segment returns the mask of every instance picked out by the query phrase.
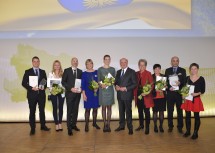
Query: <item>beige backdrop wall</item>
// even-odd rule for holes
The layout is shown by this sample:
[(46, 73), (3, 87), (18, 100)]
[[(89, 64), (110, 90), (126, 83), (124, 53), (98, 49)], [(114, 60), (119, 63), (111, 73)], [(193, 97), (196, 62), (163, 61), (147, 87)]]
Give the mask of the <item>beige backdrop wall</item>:
[[(91, 58), (94, 62), (94, 66), (96, 69), (102, 65), (102, 59), (105, 54), (110, 54), (112, 58), (112, 64), (118, 71), (119, 67), (119, 59), (123, 57), (128, 58), (130, 67), (136, 70), (138, 70), (137, 63), (140, 58), (144, 58), (148, 60), (148, 70), (152, 71), (152, 65), (159, 62), (162, 66), (162, 70), (170, 66), (170, 58), (175, 55), (179, 56), (180, 60), (180, 66), (187, 68), (192, 62), (196, 62), (200, 64), (200, 74), (206, 78), (206, 93), (202, 98), (204, 103), (205, 111), (201, 113), (201, 116), (215, 116), (215, 105), (214, 101), (215, 97), (215, 59), (214, 61), (215, 54), (214, 50), (215, 46), (215, 38), (170, 38), (166, 38), (67, 38), (45, 39), (1, 39), (0, 44), (0, 70), (1, 74), (0, 81), (0, 121), (28, 121), (28, 116), (29, 112), (25, 89), (21, 85), (21, 81), (23, 76), (24, 70), (31, 67), (31, 58), (36, 55), (40, 57), (41, 61), (41, 68), (45, 69), (47, 73), (51, 71), (52, 63), (55, 59), (59, 59), (62, 62), (63, 68), (69, 67), (71, 58), (75, 56), (79, 59), (79, 67), (84, 70), (85, 68), (84, 63), (87, 58)], [(53, 120), (52, 113), (52, 104), (48, 101), (46, 103), (46, 120)], [(118, 107), (116, 100), (113, 106), (113, 118), (118, 120)], [(85, 119), (84, 118), (83, 102), (81, 98), (79, 112), (79, 120)], [(133, 117), (137, 119), (137, 109), (133, 106)], [(65, 102), (63, 119), (66, 120), (66, 104)], [(99, 110), (99, 117), (101, 120), (101, 113)], [(38, 118), (38, 109), (37, 111), (37, 120)]]

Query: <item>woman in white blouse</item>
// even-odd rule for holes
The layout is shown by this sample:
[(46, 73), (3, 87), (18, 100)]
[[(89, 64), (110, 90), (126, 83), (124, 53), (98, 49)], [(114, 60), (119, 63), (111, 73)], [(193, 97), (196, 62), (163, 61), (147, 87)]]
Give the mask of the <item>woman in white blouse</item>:
[[(50, 87), (50, 92), (51, 94), (50, 99), (52, 103), (53, 107), (53, 113), (54, 121), (56, 126), (56, 130), (57, 132), (59, 131), (63, 131), (62, 125), (63, 109), (64, 101), (65, 97), (64, 99), (64, 94), (61, 93), (55, 94), (52, 93), (52, 87)], [(61, 62), (59, 60), (55, 60), (53, 63), (52, 70), (52, 72), (50, 72), (48, 77), (51, 78), (59, 79), (58, 83), (60, 82), (59, 86), (63, 86), (61, 84), (61, 79), (63, 74), (63, 70), (61, 66)]]

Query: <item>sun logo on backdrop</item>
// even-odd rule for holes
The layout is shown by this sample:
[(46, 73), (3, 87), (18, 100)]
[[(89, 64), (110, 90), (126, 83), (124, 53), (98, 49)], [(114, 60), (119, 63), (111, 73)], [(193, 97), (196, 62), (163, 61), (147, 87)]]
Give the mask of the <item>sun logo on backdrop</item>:
[(112, 5), (116, 3), (118, 1), (116, 0), (84, 0), (83, 3), (83, 5), (87, 8), (102, 8), (103, 7)]

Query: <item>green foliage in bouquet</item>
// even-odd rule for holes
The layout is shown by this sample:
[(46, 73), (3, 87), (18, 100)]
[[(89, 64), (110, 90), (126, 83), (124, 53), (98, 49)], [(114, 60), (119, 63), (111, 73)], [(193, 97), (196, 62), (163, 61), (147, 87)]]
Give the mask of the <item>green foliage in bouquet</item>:
[(114, 84), (115, 82), (115, 78), (113, 77), (108, 78), (107, 76), (106, 76), (103, 81), (102, 83), (106, 85), (106, 86), (110, 86)]
[(65, 90), (63, 87), (58, 84), (53, 84), (52, 87), (51, 93), (52, 95), (63, 94)]
[(155, 86), (156, 86), (156, 90), (161, 90), (166, 87), (166, 80), (160, 79), (162, 80), (156, 81)]
[(90, 82), (89, 89), (94, 91), (94, 96), (97, 96), (97, 89), (99, 88), (99, 84), (94, 80), (93, 80)]
[[(140, 89), (142, 91), (140, 92), (146, 95), (147, 95), (151, 92), (152, 88), (151, 84), (147, 82), (149, 81), (147, 80), (145, 85)], [(139, 95), (138, 98), (140, 100), (142, 100), (142, 95)]]
[(184, 85), (180, 91), (179, 89), (179, 93), (183, 96), (181, 97), (187, 97), (189, 94), (190, 86), (189, 85), (185, 85), (185, 87)]

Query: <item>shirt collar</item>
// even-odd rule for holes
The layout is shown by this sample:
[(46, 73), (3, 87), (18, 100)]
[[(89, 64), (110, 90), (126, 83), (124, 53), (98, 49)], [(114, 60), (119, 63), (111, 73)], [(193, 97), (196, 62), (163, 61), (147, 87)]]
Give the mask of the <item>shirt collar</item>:
[(35, 70), (39, 70), (39, 68), (37, 68), (33, 67), (34, 72)]
[(76, 69), (78, 68), (72, 67), (73, 72), (74, 70), (78, 70)]
[(124, 74), (125, 73), (128, 67), (125, 68), (121, 70), (124, 70)]

